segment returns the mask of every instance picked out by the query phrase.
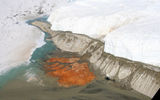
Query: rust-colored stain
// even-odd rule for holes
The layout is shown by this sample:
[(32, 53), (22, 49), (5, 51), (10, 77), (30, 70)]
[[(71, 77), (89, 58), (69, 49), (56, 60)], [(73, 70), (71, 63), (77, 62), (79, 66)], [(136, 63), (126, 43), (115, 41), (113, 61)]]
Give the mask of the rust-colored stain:
[(51, 58), (45, 62), (47, 62), (47, 65), (46, 63), (45, 67), (47, 74), (53, 77), (58, 77), (58, 82), (60, 86), (69, 87), (74, 85), (81, 86), (82, 86), (92, 81), (95, 77), (95, 76), (92, 71), (91, 73), (88, 66), (88, 63), (86, 62), (79, 63), (80, 58)]

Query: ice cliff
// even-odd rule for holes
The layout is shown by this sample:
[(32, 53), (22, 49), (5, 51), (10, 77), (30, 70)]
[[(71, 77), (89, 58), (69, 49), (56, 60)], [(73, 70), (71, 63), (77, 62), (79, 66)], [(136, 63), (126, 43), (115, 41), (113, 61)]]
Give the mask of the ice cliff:
[(38, 21), (36, 21), (31, 24), (38, 27), (43, 31), (51, 34), (51, 36), (50, 40), (54, 42), (54, 45), (61, 50), (64, 51), (72, 52), (77, 53), (81, 55), (85, 55), (88, 60), (91, 64), (93, 64), (94, 69), (100, 70), (102, 74), (103, 74), (107, 77), (108, 77), (112, 80), (114, 80), (119, 83), (124, 87), (129, 88), (136, 90), (141, 93), (150, 97), (153, 97), (155, 93), (156, 93), (160, 86), (160, 68), (158, 67), (147, 64), (141, 63), (142, 62), (137, 62), (122, 58), (113, 56), (112, 54), (106, 53), (104, 51), (104, 43), (96, 39), (90, 38), (89, 36), (80, 34), (76, 34), (68, 31), (53, 31), (50, 29), (51, 25), (47, 23)]
[(53, 11), (48, 20), (52, 25), (51, 29), (54, 30), (72, 31), (74, 33), (84, 34), (102, 41), (105, 41), (105, 52), (110, 53), (116, 56), (127, 58), (136, 61), (140, 61), (146, 63), (160, 66), (160, 49), (158, 45), (160, 44), (160, 22), (159, 20), (160, 16), (159, 12), (160, 8), (160, 0), (138, 0), (134, 1), (126, 0), (75, 0), (67, 5), (58, 8)]

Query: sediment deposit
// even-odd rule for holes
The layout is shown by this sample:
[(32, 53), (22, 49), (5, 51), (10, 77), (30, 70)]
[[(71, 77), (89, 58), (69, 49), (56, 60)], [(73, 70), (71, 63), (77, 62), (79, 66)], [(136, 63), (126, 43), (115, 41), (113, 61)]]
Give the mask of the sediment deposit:
[(72, 58), (64, 57), (66, 58), (62, 57), (57, 57), (59, 58), (55, 57), (57, 58), (50, 58), (50, 59), (46, 61), (45, 68), (46, 71), (49, 76), (56, 77), (58, 78), (58, 82), (60, 86), (66, 87), (75, 86), (83, 86), (90, 82), (94, 79), (95, 79), (95, 76), (92, 71), (91, 73), (88, 66), (88, 62), (80, 62), (81, 59), (80, 58), (70, 57)]

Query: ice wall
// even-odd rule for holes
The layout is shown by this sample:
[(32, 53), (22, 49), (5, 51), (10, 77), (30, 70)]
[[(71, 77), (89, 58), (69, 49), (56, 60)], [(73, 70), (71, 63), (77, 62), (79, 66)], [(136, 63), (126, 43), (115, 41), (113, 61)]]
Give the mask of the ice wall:
[(87, 59), (93, 66), (92, 67), (101, 71), (101, 74), (103, 74), (107, 77), (112, 80), (114, 80), (122, 85), (122, 87), (130, 89), (133, 89), (140, 92), (141, 93), (150, 97), (153, 97), (155, 93), (156, 93), (160, 86), (160, 68), (158, 67), (147, 64), (141, 63), (118, 57), (116, 57), (108, 53), (104, 53), (104, 43), (96, 39), (91, 38), (85, 35), (77, 34), (67, 31), (52, 31), (50, 28), (50, 24), (44, 22), (36, 21), (31, 24), (38, 27), (43, 31), (51, 34), (51, 36), (50, 40), (54, 42), (54, 46), (55, 44), (60, 50), (65, 51), (77, 53), (81, 55), (82, 55), (83, 59)]
[[(74, 33), (84, 34), (89, 36), (95, 38), (102, 40), (102, 41), (106, 41), (105, 46), (105, 51), (113, 54), (117, 56), (128, 58), (132, 60), (139, 61), (147, 63), (156, 65), (160, 65), (160, 56), (159, 49), (157, 45), (160, 43), (159, 34), (159, 29), (160, 24), (158, 19), (160, 18), (159, 9), (160, 11), (160, 1), (158, 0), (138, 0), (134, 1), (126, 0), (77, 0), (65, 6), (55, 9), (50, 16), (48, 20), (52, 25), (51, 29), (54, 30), (72, 31)], [(123, 33), (121, 32), (123, 29)], [(149, 46), (146, 45), (148, 44)]]

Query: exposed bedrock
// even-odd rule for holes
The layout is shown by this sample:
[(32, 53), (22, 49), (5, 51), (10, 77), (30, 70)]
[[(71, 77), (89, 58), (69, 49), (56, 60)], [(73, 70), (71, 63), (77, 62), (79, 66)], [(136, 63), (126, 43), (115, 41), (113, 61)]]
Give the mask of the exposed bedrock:
[(131, 88), (141, 93), (150, 97), (153, 97), (155, 93), (156, 93), (160, 86), (160, 68), (155, 66), (150, 65), (139, 62), (132, 61), (124, 58), (116, 57), (108, 53), (104, 52), (104, 43), (98, 40), (89, 37), (85, 35), (77, 34), (75, 34), (71, 32), (57, 31), (53, 31), (49, 28), (52, 26), (48, 23), (37, 21), (33, 22), (32, 21), (32, 25), (39, 27), (42, 31), (47, 32), (51, 34), (51, 36), (50, 40), (52, 40), (57, 47), (63, 51), (75, 52), (83, 56), (83, 55), (87, 55), (89, 61), (93, 64), (95, 69), (100, 69), (101, 73), (113, 80), (120, 83), (123, 87)]

